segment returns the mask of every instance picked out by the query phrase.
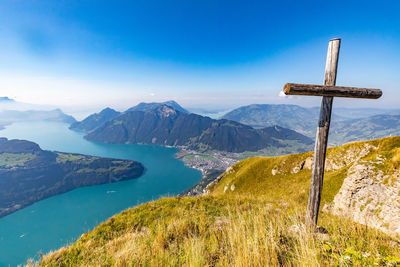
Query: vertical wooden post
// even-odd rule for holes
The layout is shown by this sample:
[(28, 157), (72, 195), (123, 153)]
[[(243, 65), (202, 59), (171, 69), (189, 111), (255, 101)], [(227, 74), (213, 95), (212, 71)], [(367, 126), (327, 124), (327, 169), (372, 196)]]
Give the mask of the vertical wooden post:
[[(320, 204), (324, 173), (325, 161), (328, 137), (331, 116), (333, 97), (323, 97), (321, 105), (319, 123), (316, 136), (314, 155), (314, 164), (312, 174), (308, 204), (306, 218), (306, 225), (312, 228), (317, 227), (318, 215)], [(326, 65), (325, 72), (325, 78), (324, 85), (329, 86), (335, 86), (340, 46), (341, 39), (334, 39), (329, 42)]]

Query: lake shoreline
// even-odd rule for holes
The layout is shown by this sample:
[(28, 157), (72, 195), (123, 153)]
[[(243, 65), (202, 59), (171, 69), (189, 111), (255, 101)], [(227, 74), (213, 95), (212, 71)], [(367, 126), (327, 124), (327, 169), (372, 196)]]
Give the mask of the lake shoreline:
[(0, 138), (0, 175), (2, 178), (0, 181), (0, 196), (9, 196), (6, 198), (0, 198), (0, 218), (4, 217), (15, 212), (44, 199), (65, 193), (81, 187), (97, 185), (116, 182), (138, 178), (144, 174), (145, 170), (144, 166), (140, 162), (129, 160), (123, 160), (111, 158), (104, 158), (85, 155), (74, 153), (67, 153), (43, 150), (35, 143), (23, 140), (8, 140), (5, 138)]
[(225, 170), (234, 164), (240, 161), (241, 155), (240, 153), (235, 153), (219, 151), (212, 151), (214, 150), (200, 152), (198, 151), (181, 148), (175, 155), (175, 157), (183, 162), (187, 166), (201, 171), (202, 175), (202, 179), (194, 186), (183, 191), (179, 196), (193, 196), (200, 195), (204, 193), (204, 189), (220, 175), (225, 172)]
[(26, 259), (36, 257), (39, 251), (46, 253), (50, 250), (54, 250), (74, 241), (81, 236), (112, 216), (129, 208), (164, 197), (177, 195), (198, 183), (202, 179), (200, 170), (187, 167), (183, 162), (175, 157), (178, 149), (152, 145), (118, 144), (103, 144), (88, 142), (81, 133), (77, 133), (68, 129), (68, 124), (55, 122), (30, 122), (26, 123), (15, 123), (0, 131), (0, 135), (12, 139), (29, 140), (39, 144), (42, 149), (110, 158), (139, 161), (145, 166), (146, 172), (138, 178), (119, 182), (78, 188), (61, 194), (44, 199), (4, 217), (0, 218), (0, 267), (13, 266), (26, 263)]

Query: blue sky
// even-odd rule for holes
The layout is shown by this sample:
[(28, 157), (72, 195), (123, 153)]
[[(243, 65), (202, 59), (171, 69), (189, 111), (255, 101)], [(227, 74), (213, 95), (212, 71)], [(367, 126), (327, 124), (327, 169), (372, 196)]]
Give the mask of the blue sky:
[(342, 37), (342, 43), (337, 84), (343, 85), (380, 88), (384, 90), (384, 97), (377, 101), (336, 99), (337, 106), (358, 106), (396, 108), (400, 100), (400, 32), (400, 1), (187, 1), (31, 1), (5, 0), (0, 3), (0, 95), (7, 95), (21, 101), (43, 104), (83, 107), (99, 107), (110, 106), (122, 109), (144, 101), (160, 101), (174, 99), (188, 107), (226, 108), (253, 103), (292, 103), (309, 106), (319, 104), (319, 97), (283, 98), (278, 96), (285, 82), (322, 83), (328, 39)]

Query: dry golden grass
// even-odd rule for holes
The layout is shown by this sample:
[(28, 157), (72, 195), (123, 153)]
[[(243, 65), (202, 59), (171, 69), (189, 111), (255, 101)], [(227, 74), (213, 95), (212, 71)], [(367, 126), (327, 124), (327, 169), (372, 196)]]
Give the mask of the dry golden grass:
[(115, 216), (78, 240), (75, 244), (44, 256), (41, 266), (319, 266), (334, 265), (344, 266), (377, 264), (382, 265), (399, 264), (400, 246), (397, 240), (377, 231), (328, 214), (321, 214), (321, 224), (329, 231), (328, 235), (310, 233), (302, 226), (304, 209), (265, 201), (261, 198), (208, 196), (195, 198), (174, 198), (164, 199), (139, 206)]
[(398, 149), (395, 149), (393, 155), (392, 160), (394, 167), (395, 168), (399, 168), (400, 162), (400, 148), (396, 148)]

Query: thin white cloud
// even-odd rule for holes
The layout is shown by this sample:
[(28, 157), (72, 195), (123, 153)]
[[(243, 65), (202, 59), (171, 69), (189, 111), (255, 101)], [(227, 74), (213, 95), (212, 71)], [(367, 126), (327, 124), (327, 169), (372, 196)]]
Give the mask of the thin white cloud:
[(278, 96), (283, 98), (287, 98), (288, 96), (282, 91), (280, 91)]
[(301, 99), (301, 96), (286, 95), (283, 91), (280, 91), (279, 95), (277, 95), (281, 98), (292, 99)]

